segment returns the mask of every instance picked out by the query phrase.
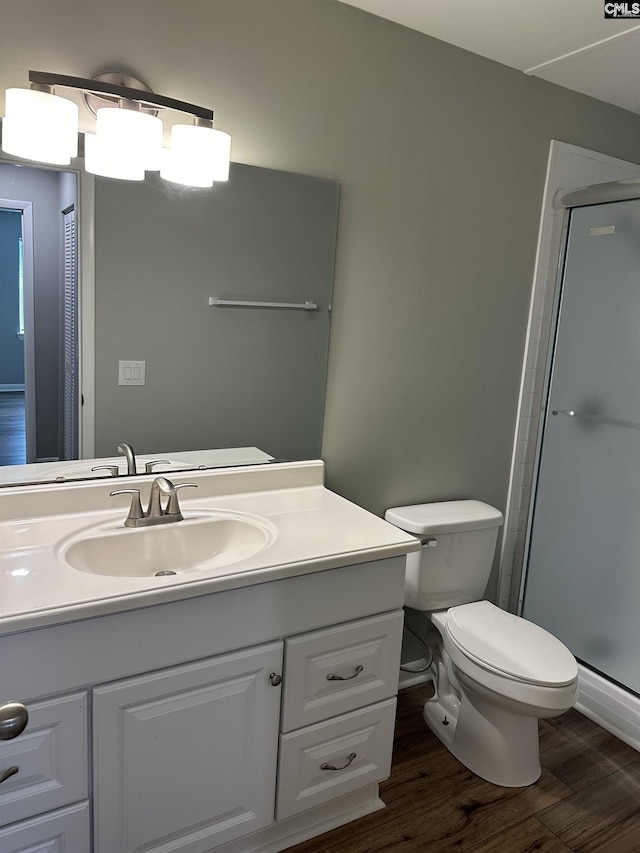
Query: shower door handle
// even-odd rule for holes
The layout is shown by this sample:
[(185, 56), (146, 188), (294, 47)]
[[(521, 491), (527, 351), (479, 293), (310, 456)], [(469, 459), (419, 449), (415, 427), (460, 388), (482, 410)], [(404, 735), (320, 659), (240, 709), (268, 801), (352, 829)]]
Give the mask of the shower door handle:
[(581, 413), (574, 410), (552, 410), (552, 415), (557, 416), (561, 415), (571, 417), (576, 417), (580, 419), (587, 420), (596, 423), (603, 423), (638, 430), (640, 430), (640, 423), (633, 421), (613, 418), (585, 413)]

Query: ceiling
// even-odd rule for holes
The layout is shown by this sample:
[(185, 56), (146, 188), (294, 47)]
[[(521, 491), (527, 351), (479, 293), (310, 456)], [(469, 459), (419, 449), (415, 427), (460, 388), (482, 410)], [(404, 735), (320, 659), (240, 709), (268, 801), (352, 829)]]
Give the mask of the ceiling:
[(339, 0), (348, 4), (545, 80), (640, 114), (640, 18), (604, 20), (604, 0)]

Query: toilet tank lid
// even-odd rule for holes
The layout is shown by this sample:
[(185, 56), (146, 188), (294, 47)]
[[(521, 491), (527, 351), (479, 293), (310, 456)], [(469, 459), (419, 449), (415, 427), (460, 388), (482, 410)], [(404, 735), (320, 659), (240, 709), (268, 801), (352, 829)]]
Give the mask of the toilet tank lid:
[(455, 500), (442, 502), (419, 504), (390, 508), (385, 514), (385, 520), (408, 532), (421, 535), (450, 533), (464, 530), (468, 531), (502, 526), (503, 516), (499, 510), (485, 503), (475, 500)]

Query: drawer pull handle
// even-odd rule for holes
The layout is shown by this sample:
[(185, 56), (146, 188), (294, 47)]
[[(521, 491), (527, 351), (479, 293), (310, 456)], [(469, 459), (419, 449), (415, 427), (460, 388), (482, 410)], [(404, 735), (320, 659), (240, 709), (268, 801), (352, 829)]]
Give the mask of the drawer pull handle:
[(327, 680), (334, 681), (338, 681), (351, 680), (355, 678), (363, 671), (364, 667), (363, 665), (356, 665), (354, 673), (348, 676), (344, 676), (332, 674), (327, 675)]
[(348, 756), (345, 764), (341, 766), (337, 766), (326, 763), (321, 764), (320, 769), (323, 770), (340, 771), (345, 769), (349, 767), (356, 758), (356, 753), (352, 751)]
[(14, 701), (10, 701), (0, 705), (0, 740), (8, 740), (19, 736), (25, 728), (28, 722), (28, 713), (27, 709), (22, 703)]
[(19, 772), (19, 767), (13, 766), (3, 772), (0, 776), (0, 784)]

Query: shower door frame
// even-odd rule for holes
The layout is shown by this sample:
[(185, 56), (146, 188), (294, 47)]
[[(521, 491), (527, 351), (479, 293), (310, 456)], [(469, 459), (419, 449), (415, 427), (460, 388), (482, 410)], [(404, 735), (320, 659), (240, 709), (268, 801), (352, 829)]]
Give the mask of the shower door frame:
[[(565, 192), (600, 183), (640, 177), (640, 165), (553, 140), (550, 149), (541, 218), (515, 432), (498, 582), (498, 603), (503, 609), (520, 614), (521, 610), (531, 523), (532, 505), (540, 457), (542, 433), (551, 374), (551, 365), (558, 314), (569, 207), (559, 201)], [(597, 722), (640, 750), (640, 699), (580, 664), (580, 701), (576, 707)]]

